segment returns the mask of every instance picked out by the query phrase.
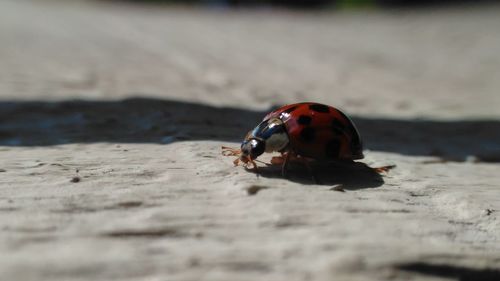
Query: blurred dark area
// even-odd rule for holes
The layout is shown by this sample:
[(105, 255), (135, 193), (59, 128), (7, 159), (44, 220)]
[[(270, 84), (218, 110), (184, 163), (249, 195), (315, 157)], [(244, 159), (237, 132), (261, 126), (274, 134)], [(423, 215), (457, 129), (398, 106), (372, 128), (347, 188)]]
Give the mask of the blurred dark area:
[[(167, 144), (178, 141), (193, 140), (213, 140), (240, 143), (245, 134), (260, 122), (265, 115), (274, 108), (262, 111), (257, 111), (226, 107), (216, 107), (198, 103), (146, 98), (132, 98), (118, 101), (94, 101), (72, 100), (58, 102), (26, 101), (0, 102), (0, 146), (39, 146), (78, 143), (110, 142), (117, 143), (150, 143)], [(434, 156), (446, 161), (500, 162), (500, 122), (496, 120), (458, 120), (450, 121), (432, 120), (375, 118), (367, 116), (351, 116), (361, 133), (365, 149), (417, 156)], [(192, 118), (192, 113), (196, 113), (197, 118)]]
[(183, 4), (194, 5), (201, 5), (225, 7), (241, 7), (264, 6), (274, 6), (307, 9), (336, 8), (353, 8), (376, 7), (398, 8), (411, 7), (440, 6), (486, 3), (488, 2), (493, 3), (498, 1), (492, 0), (287, 0), (203, 0), (123, 0), (128, 2), (149, 3)]

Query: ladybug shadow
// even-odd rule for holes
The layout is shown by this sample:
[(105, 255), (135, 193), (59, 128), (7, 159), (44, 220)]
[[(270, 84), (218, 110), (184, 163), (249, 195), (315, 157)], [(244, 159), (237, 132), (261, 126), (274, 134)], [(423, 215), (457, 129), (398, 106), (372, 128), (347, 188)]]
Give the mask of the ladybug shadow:
[(281, 165), (271, 165), (258, 168), (257, 175), (267, 178), (284, 178), (290, 181), (307, 185), (320, 185), (331, 186), (333, 190), (341, 191), (348, 190), (355, 190), (378, 187), (384, 184), (383, 176), (367, 165), (361, 162), (338, 163), (334, 162), (328, 163), (314, 163), (310, 165), (310, 170), (301, 163), (290, 163), (285, 177), (283, 177), (281, 170)]
[(0, 146), (46, 146), (73, 143), (93, 143), (100, 142), (123, 143), (148, 143), (167, 144), (180, 141), (191, 140), (215, 140), (227, 142), (240, 142), (245, 133), (260, 120), (265, 112), (253, 111), (227, 107), (217, 107), (197, 103), (163, 99), (145, 98), (130, 98), (116, 101), (70, 100), (53, 102), (37, 101), (0, 101)]
[[(210, 140), (239, 143), (248, 131), (258, 124), (272, 108), (260, 111), (233, 107), (219, 107), (199, 103), (165, 99), (143, 98), (131, 98), (113, 101), (91, 100), (66, 100), (54, 102), (40, 101), (0, 101), (0, 146), (46, 146), (73, 143), (94, 143), (99, 142), (122, 143), (146, 143), (167, 144), (179, 141), (192, 140)], [(351, 116), (360, 132), (365, 149), (417, 156), (436, 156), (445, 161), (462, 161), (470, 159), (483, 162), (500, 162), (500, 121), (494, 119), (470, 120), (393, 119), (368, 116)]]

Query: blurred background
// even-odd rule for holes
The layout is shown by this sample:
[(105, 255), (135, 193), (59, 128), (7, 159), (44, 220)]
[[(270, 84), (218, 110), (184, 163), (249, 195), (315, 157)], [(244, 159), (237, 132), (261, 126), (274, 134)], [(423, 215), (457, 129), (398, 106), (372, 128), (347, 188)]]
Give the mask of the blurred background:
[(381, 0), (297, 1), (266, 0), (254, 1), (77, 0), (69, 1), (47, 0), (29, 1), (1, 0), (0, 5), (0, 81), (1, 117), (9, 121), (0, 124), (0, 143), (15, 145), (107, 141), (122, 142), (161, 142), (166, 139), (214, 139), (237, 142), (269, 109), (288, 103), (315, 101), (339, 107), (353, 117), (365, 137), (368, 148), (417, 155), (443, 155), (462, 160), (473, 154), (495, 161), (500, 152), (498, 131), (500, 78), (500, 5), (495, 1), (399, 1)]
[(174, 4), (193, 4), (224, 7), (251, 6), (275, 6), (301, 8), (355, 8), (378, 7), (408, 7), (436, 5), (455, 5), (463, 3), (476, 4), (482, 2), (493, 2), (493, 0), (424, 0), (420, 1), (414, 0), (308, 0), (252, 0), (127, 0), (131, 2), (155, 3)]

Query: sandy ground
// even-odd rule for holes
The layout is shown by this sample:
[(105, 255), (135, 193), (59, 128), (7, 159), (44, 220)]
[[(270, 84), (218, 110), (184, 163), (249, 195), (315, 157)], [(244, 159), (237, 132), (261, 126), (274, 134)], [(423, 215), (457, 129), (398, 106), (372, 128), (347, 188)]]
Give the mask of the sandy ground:
[[(0, 280), (438, 280), (500, 280), (500, 110), (500, 6), (392, 12), (301, 13), (278, 11), (207, 11), (75, 1), (2, 1), (0, 8)], [(232, 166), (231, 159), (220, 155), (220, 145), (238, 146), (239, 139), (275, 105), (306, 100), (322, 102), (340, 107), (352, 116), (366, 142), (365, 163), (372, 165), (398, 165), (386, 177), (351, 168), (337, 168), (321, 172), (324, 185), (313, 184), (299, 167), (294, 168), (289, 179), (283, 179), (275, 169), (263, 169), (261, 176)], [(337, 183), (344, 186), (345, 193), (331, 190)]]

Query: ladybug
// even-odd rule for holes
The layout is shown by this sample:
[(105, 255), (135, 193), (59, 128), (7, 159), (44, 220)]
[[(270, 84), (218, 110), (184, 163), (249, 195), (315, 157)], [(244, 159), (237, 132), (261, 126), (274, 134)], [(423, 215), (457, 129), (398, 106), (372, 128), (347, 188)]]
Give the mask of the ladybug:
[[(363, 158), (363, 147), (359, 133), (351, 119), (338, 109), (324, 104), (308, 102), (285, 105), (271, 112), (264, 117), (263, 121), (247, 134), (241, 145), (241, 149), (233, 149), (223, 146), (223, 154), (227, 156), (239, 156), (233, 163), (237, 166), (241, 160), (247, 167), (251, 164), (257, 170), (256, 159), (265, 152), (280, 152), (282, 157), (273, 157), (270, 164), (282, 164), (282, 172), (285, 177), (288, 162), (292, 160), (300, 160), (307, 165), (311, 161), (346, 161), (350, 162)], [(391, 167), (374, 168), (377, 172), (386, 171)]]

